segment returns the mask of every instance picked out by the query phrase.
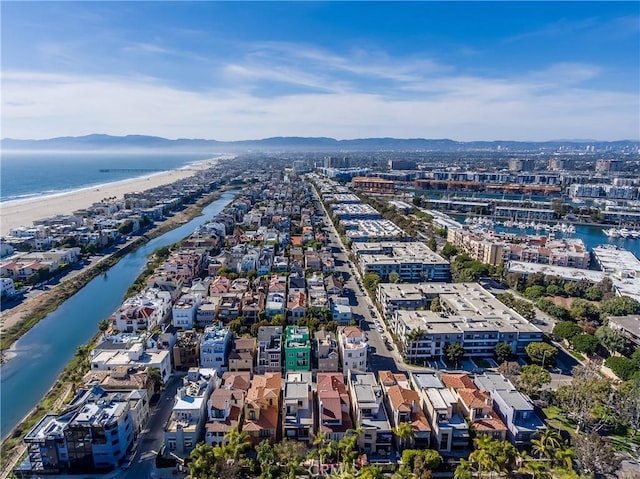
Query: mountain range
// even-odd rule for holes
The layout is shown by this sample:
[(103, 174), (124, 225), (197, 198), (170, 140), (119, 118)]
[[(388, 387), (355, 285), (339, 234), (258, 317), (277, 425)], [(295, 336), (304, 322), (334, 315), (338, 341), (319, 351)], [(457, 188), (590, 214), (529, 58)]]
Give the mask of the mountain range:
[(498, 140), (494, 141), (474, 141), (464, 142), (447, 139), (435, 139), (413, 138), (408, 139), (390, 138), (369, 138), (340, 140), (324, 137), (274, 137), (256, 140), (222, 141), (207, 139), (168, 139), (162, 137), (139, 135), (114, 136), (103, 134), (91, 134), (91, 135), (34, 140), (4, 139), (0, 140), (0, 147), (4, 150), (69, 150), (73, 151), (96, 150), (132, 150), (167, 149), (216, 152), (230, 152), (237, 153), (253, 151), (316, 151), (320, 152), (341, 151), (470, 151), (474, 150), (497, 151), (533, 151), (566, 149), (577, 150), (592, 146), (598, 150), (613, 150), (640, 147), (640, 142), (628, 140), (610, 141), (586, 140), (556, 140), (543, 142)]

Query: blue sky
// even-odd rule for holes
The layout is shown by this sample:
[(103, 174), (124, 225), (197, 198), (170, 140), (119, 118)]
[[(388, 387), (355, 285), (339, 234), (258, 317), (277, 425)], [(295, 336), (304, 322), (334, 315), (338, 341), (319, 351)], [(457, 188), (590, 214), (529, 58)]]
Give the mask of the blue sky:
[(2, 138), (39, 138), (96, 133), (157, 135), (171, 138), (254, 139), (275, 136), (327, 136), (336, 138), (389, 137), (449, 138), (459, 140), (640, 139), (640, 2), (101, 2), (1, 2)]

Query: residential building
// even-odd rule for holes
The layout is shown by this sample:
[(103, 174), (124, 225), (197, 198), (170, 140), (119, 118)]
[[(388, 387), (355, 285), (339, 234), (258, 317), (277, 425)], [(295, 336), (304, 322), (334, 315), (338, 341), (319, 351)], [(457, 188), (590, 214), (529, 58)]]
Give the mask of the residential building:
[(200, 343), (200, 348), (199, 352), (200, 358), (200, 367), (214, 369), (220, 372), (226, 371), (228, 363), (227, 359), (228, 357), (231, 344), (232, 336), (230, 329), (218, 322), (216, 325), (206, 327), (202, 336)]
[(207, 406), (209, 398), (214, 388), (218, 386), (220, 381), (215, 370), (203, 370), (203, 374), (196, 368), (191, 368), (183, 381), (183, 385), (177, 391), (170, 419), (166, 424), (164, 430), (164, 442), (168, 452), (183, 458), (188, 457), (191, 452), (204, 435), (204, 427), (208, 417)]
[(626, 316), (611, 316), (608, 320), (608, 326), (622, 334), (626, 339), (633, 343), (636, 347), (640, 347), (640, 315), (630, 315)]
[(404, 373), (395, 374), (390, 371), (379, 371), (378, 376), (385, 398), (385, 405), (389, 414), (392, 427), (397, 428), (403, 423), (408, 423), (411, 425), (413, 436), (411, 443), (403, 445), (396, 435), (397, 445), (398, 448), (407, 447), (418, 449), (424, 449), (429, 448), (430, 444), (431, 428), (427, 419), (422, 409), (418, 393), (412, 389), (406, 376)]
[(222, 386), (211, 393), (208, 402), (208, 420), (205, 426), (205, 442), (209, 445), (219, 444), (223, 442), (226, 434), (233, 430), (238, 430), (246, 396), (246, 391), (239, 389), (229, 388)]
[(279, 425), (279, 416), (281, 401), (282, 386), (281, 385), (282, 378), (280, 372), (268, 372), (263, 375), (255, 375), (252, 380), (250, 389), (248, 390), (247, 397), (244, 408), (244, 423), (242, 429), (248, 433), (251, 441), (255, 445), (264, 440), (268, 440), (273, 443), (279, 440), (277, 432)]
[(368, 364), (368, 345), (365, 333), (358, 326), (343, 326), (338, 328), (338, 340), (342, 370), (345, 376), (349, 370), (353, 370), (366, 371)]
[(338, 441), (344, 437), (349, 429), (352, 429), (352, 422), (350, 414), (351, 407), (351, 403), (348, 391), (342, 373), (322, 373), (318, 372), (317, 377), (318, 416), (319, 432), (326, 434), (329, 440)]
[(28, 461), (17, 469), (16, 474), (20, 477), (38, 476), (44, 474), (106, 472), (120, 465), (133, 445), (134, 431), (129, 402), (127, 395), (117, 392), (105, 392), (99, 385), (88, 389), (80, 389), (67, 408), (60, 414), (47, 414), (27, 433), (24, 439), (28, 454)]
[(396, 273), (400, 281), (406, 282), (429, 281), (448, 281), (450, 277), (450, 265), (448, 261), (428, 248), (423, 242), (402, 242), (390, 241), (375, 243), (353, 243), (352, 248), (359, 268), (363, 274), (372, 273), (378, 274), (382, 281), (388, 281), (390, 273)]
[(140, 293), (124, 301), (122, 305), (111, 315), (110, 320), (115, 329), (124, 332), (136, 332), (141, 329), (148, 330), (152, 330), (163, 323), (171, 312), (172, 299), (170, 293), (156, 288), (149, 288), (144, 290)]
[(205, 296), (197, 307), (196, 314), (196, 323), (198, 327), (205, 327), (213, 325), (217, 319), (221, 302), (222, 302), (222, 295), (218, 296)]
[(173, 305), (172, 312), (172, 323), (176, 328), (189, 329), (193, 328), (196, 316), (197, 309), (201, 299), (191, 294), (186, 294), (181, 296), (179, 300)]
[(546, 428), (543, 421), (536, 415), (534, 405), (529, 397), (517, 391), (511, 382), (499, 373), (491, 372), (487, 372), (474, 378), (474, 382), (480, 390), (489, 392), (494, 404), (494, 409), (508, 429), (507, 437), (516, 447), (524, 447), (529, 445), (537, 432)]
[[(447, 344), (462, 343), (466, 356), (481, 357), (493, 355), (496, 344), (502, 342), (510, 344), (515, 355), (525, 355), (525, 348), (530, 342), (542, 341), (542, 331), (527, 321), (518, 313), (508, 308), (485, 289), (477, 283), (435, 283), (403, 284), (383, 283), (378, 286), (378, 299), (390, 323), (390, 327), (402, 345), (406, 356), (413, 361), (421, 361), (442, 356)], [(431, 302), (439, 297), (441, 312), (430, 312)]]
[(235, 372), (240, 371), (246, 371), (253, 373), (256, 350), (256, 338), (234, 338), (231, 352), (229, 355), (229, 371)]
[(142, 367), (155, 368), (159, 370), (163, 382), (168, 381), (171, 371), (171, 353), (167, 350), (161, 350), (157, 351), (146, 350), (142, 341), (138, 340), (115, 344), (105, 340), (104, 345), (111, 344), (111, 347), (106, 348), (99, 350), (96, 347), (90, 360), (91, 364), (91, 370), (113, 370), (121, 366), (130, 367)]
[(336, 335), (332, 332), (322, 329), (314, 333), (315, 349), (317, 365), (317, 370), (320, 372), (335, 372), (339, 371), (340, 366), (338, 344), (336, 340)]
[(188, 370), (189, 368), (198, 367), (199, 363), (201, 338), (200, 334), (193, 330), (189, 330), (187, 331), (179, 331), (177, 334), (177, 340), (172, 349), (173, 361), (174, 368), (177, 370)]
[(284, 388), (282, 421), (283, 427), (283, 438), (305, 442), (308, 444), (312, 444), (312, 435), (314, 424), (314, 412), (312, 388), (312, 378), (310, 372), (289, 372), (286, 376)]
[(305, 317), (307, 310), (306, 302), (307, 304), (306, 295), (304, 292), (295, 292), (288, 295), (287, 308), (287, 318), (291, 318), (295, 320)]
[(256, 367), (256, 374), (262, 374), (269, 372), (281, 372), (282, 366), (282, 336), (283, 330), (282, 326), (260, 326), (258, 330), (257, 340), (258, 344), (258, 353)]
[(463, 416), (459, 413), (456, 398), (444, 385), (440, 379), (433, 373), (415, 373), (410, 373), (412, 387), (418, 392), (423, 410), (426, 414), (430, 422), (432, 434), (432, 445), (443, 454), (447, 454), (457, 451), (467, 450), (470, 446), (469, 428)]
[(311, 367), (311, 347), (310, 336), (308, 327), (296, 326), (291, 325), (286, 327), (285, 334), (285, 344), (284, 348), (285, 360), (285, 371), (310, 371)]
[(507, 428), (493, 408), (494, 404), (490, 394), (486, 391), (482, 391), (476, 386), (471, 377), (467, 374), (441, 373), (440, 378), (444, 384), (454, 395), (457, 399), (460, 413), (464, 415), (472, 425), (476, 434), (484, 434), (501, 441), (505, 441), (507, 436)]
[(352, 414), (355, 423), (365, 431), (358, 438), (358, 445), (361, 451), (367, 454), (370, 462), (374, 462), (379, 458), (385, 459), (389, 457), (392, 451), (393, 433), (383, 403), (383, 398), (381, 386), (377, 382), (374, 374), (350, 369), (347, 373), (347, 380), (352, 402)]

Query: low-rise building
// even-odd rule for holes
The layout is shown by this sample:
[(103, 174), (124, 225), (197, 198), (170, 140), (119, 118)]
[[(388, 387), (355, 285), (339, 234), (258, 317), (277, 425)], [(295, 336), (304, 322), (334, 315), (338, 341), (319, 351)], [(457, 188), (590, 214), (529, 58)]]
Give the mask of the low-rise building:
[(459, 413), (456, 399), (435, 374), (429, 373), (415, 373), (411, 372), (411, 382), (420, 397), (423, 410), (426, 414), (431, 424), (433, 446), (443, 454), (447, 454), (456, 451), (462, 451), (468, 449), (470, 444), (469, 428), (463, 416)]
[(220, 372), (226, 371), (228, 364), (227, 360), (231, 344), (232, 335), (228, 327), (223, 326), (221, 322), (215, 325), (206, 327), (202, 336), (199, 347), (200, 367), (205, 368), (215, 369)]
[(442, 373), (440, 377), (445, 386), (454, 394), (458, 401), (459, 411), (468, 419), (474, 430), (478, 434), (484, 434), (501, 441), (505, 441), (507, 436), (507, 428), (493, 408), (494, 404), (493, 400), (488, 392), (479, 390), (470, 376), (465, 374)]
[(350, 414), (351, 407), (351, 403), (348, 391), (341, 373), (317, 373), (317, 382), (318, 416), (319, 432), (326, 434), (329, 440), (338, 441), (344, 437), (348, 430), (352, 429), (352, 422)]
[(529, 397), (517, 391), (511, 382), (499, 373), (487, 372), (474, 378), (474, 382), (479, 389), (488, 392), (493, 400), (494, 409), (508, 430), (507, 437), (516, 447), (524, 447), (529, 445), (537, 432), (546, 428), (543, 421), (536, 415), (534, 405)]
[(311, 367), (311, 346), (309, 328), (302, 326), (287, 326), (285, 333), (285, 344), (284, 348), (285, 360), (285, 371), (310, 371)]
[(195, 330), (190, 330), (186, 331), (181, 331), (177, 333), (177, 339), (172, 349), (173, 363), (175, 369), (184, 371), (194, 367), (198, 367), (200, 362), (200, 352), (201, 336)]
[(240, 371), (246, 371), (253, 373), (256, 350), (256, 338), (237, 338), (233, 340), (232, 350), (229, 355), (229, 371), (235, 372)]
[(258, 353), (256, 367), (256, 374), (262, 374), (269, 372), (281, 372), (282, 366), (282, 336), (283, 330), (282, 326), (261, 326), (258, 330), (257, 340), (258, 344)]
[(358, 326), (344, 326), (338, 328), (338, 341), (343, 374), (346, 375), (349, 370), (353, 370), (366, 371), (368, 362), (368, 345), (366, 335)]
[(391, 454), (393, 446), (393, 433), (383, 403), (383, 398), (381, 386), (377, 382), (374, 374), (362, 372), (355, 370), (349, 370), (347, 374), (347, 381), (352, 401), (352, 413), (354, 421), (365, 431), (358, 436), (358, 445), (361, 451), (367, 454), (370, 461), (374, 462), (378, 458), (388, 458)]
[(315, 349), (317, 365), (317, 370), (320, 372), (336, 372), (340, 370), (339, 352), (335, 334), (323, 329), (315, 333)]
[(310, 372), (289, 372), (286, 377), (284, 389), (282, 421), (283, 427), (283, 438), (305, 442), (311, 445), (314, 422), (314, 410), (312, 388), (312, 380)]
[(168, 452), (183, 458), (187, 458), (203, 435), (204, 427), (208, 417), (207, 406), (209, 397), (214, 389), (220, 382), (216, 372), (212, 370), (202, 370), (202, 374), (197, 368), (192, 368), (183, 380), (183, 384), (177, 391), (172, 410), (171, 416), (164, 429), (164, 442)]
[(431, 427), (422, 409), (418, 393), (412, 389), (406, 376), (404, 373), (394, 374), (390, 371), (379, 371), (379, 381), (385, 394), (385, 404), (389, 413), (391, 426), (398, 428), (401, 423), (408, 423), (411, 425), (413, 436), (410, 443), (406, 444), (402, 444), (401, 439), (397, 437), (397, 447), (401, 448), (406, 446), (418, 449), (427, 449), (430, 445)]
[(613, 329), (619, 332), (628, 340), (638, 347), (640, 344), (640, 315), (629, 315), (625, 316), (611, 316), (608, 320), (608, 326)]
[(267, 440), (272, 443), (278, 441), (279, 417), (282, 388), (281, 384), (282, 378), (280, 372), (268, 372), (263, 375), (255, 375), (252, 380), (251, 386), (248, 391), (244, 409), (244, 423), (242, 429), (248, 433), (251, 441), (255, 445), (264, 440)]
[(388, 281), (390, 273), (396, 273), (400, 281), (406, 282), (427, 281), (448, 281), (450, 277), (450, 265), (448, 261), (428, 248), (424, 243), (416, 242), (399, 242), (392, 241), (375, 243), (368, 242), (364, 243), (355, 243), (351, 246), (362, 274), (373, 273), (378, 274), (382, 281)]

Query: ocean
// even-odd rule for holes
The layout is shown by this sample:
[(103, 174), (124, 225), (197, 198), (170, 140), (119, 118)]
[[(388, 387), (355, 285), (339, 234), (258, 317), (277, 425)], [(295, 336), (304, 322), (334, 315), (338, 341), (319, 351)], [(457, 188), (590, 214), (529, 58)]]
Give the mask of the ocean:
[[(90, 187), (147, 175), (153, 172), (148, 170), (163, 171), (187, 167), (191, 163), (212, 158), (220, 155), (201, 153), (143, 153), (85, 152), (2, 152), (0, 160), (0, 202), (20, 200), (37, 196), (48, 195)], [(107, 172), (99, 171), (106, 169), (111, 170)]]

